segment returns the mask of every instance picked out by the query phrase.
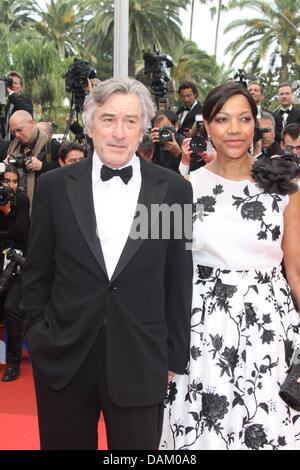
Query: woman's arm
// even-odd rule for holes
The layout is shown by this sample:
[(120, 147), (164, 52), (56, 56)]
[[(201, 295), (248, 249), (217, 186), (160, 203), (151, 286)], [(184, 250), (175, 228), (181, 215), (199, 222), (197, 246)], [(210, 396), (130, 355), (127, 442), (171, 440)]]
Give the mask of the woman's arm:
[(282, 246), (284, 255), (284, 260), (287, 278), (298, 307), (298, 311), (300, 312), (300, 190), (298, 192), (290, 195), (290, 200), (284, 214), (284, 225), (285, 223), (283, 242)]

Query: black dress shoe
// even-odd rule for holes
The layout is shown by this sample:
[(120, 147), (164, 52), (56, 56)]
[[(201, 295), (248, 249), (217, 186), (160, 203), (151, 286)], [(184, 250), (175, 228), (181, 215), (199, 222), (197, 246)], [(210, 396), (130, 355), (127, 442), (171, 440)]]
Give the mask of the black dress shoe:
[(5, 382), (9, 382), (18, 379), (20, 375), (20, 369), (19, 365), (18, 365), (12, 364), (14, 365), (8, 365), (6, 368), (2, 377), (2, 381)]

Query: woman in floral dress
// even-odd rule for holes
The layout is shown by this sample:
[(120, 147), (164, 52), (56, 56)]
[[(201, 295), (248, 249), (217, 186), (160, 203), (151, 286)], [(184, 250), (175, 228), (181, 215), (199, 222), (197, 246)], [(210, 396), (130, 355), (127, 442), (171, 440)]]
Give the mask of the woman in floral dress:
[[(191, 328), (190, 361), (184, 376), (176, 376), (169, 384), (161, 449), (201, 449), (289, 449), (300, 448), (300, 414), (288, 407), (279, 396), (279, 388), (285, 378), (295, 351), (300, 345), (299, 330), (299, 315), (295, 308), (291, 293), (300, 306), (300, 194), (294, 182), (282, 181), (281, 173), (300, 176), (295, 163), (278, 162), (285, 167), (279, 171), (275, 161), (253, 163), (248, 153), (252, 142), (257, 110), (252, 98), (243, 86), (230, 82), (215, 89), (208, 95), (203, 107), (203, 115), (206, 128), (217, 153), (216, 159), (190, 175), (194, 196), (194, 239), (193, 244), (194, 282)], [(281, 263), (284, 258), (289, 285), (281, 273)]]

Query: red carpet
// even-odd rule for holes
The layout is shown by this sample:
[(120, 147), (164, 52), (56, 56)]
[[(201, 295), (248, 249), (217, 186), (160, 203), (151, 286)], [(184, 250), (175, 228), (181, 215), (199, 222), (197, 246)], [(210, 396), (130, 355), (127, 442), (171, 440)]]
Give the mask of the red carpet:
[[(21, 365), (21, 377), (16, 381), (5, 383), (0, 380), (0, 450), (34, 450), (39, 449), (38, 425), (32, 371), (28, 358), (24, 358)], [(101, 418), (98, 429), (99, 439), (98, 445), (99, 449), (107, 449), (104, 421)], [(6, 365), (0, 364), (0, 376), (1, 378)]]

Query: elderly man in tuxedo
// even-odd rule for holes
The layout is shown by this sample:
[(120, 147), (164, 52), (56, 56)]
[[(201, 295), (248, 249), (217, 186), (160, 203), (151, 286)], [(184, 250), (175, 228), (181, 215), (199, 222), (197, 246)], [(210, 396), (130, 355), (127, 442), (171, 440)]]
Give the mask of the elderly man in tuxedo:
[[(163, 403), (168, 381), (174, 371), (183, 375), (187, 363), (189, 344), (189, 327), (192, 281), (191, 254), (186, 243), (190, 236), (191, 214), (184, 218), (184, 206), (191, 207), (192, 195), (190, 183), (174, 173), (138, 158), (135, 152), (154, 112), (150, 94), (144, 85), (132, 79), (111, 79), (101, 83), (89, 96), (85, 105), (84, 120), (94, 145), (94, 154), (74, 165), (69, 165), (41, 176), (33, 212), (27, 260), (23, 275), (23, 295), (21, 305), (25, 318), (28, 343), (35, 377), (41, 444), (42, 449), (97, 449), (97, 421), (102, 410), (105, 420), (109, 449), (156, 449), (160, 439)], [(159, 226), (163, 215), (151, 209), (157, 207), (171, 208), (175, 205), (182, 216), (171, 217), (168, 236)], [(144, 235), (138, 237), (137, 220)]]

